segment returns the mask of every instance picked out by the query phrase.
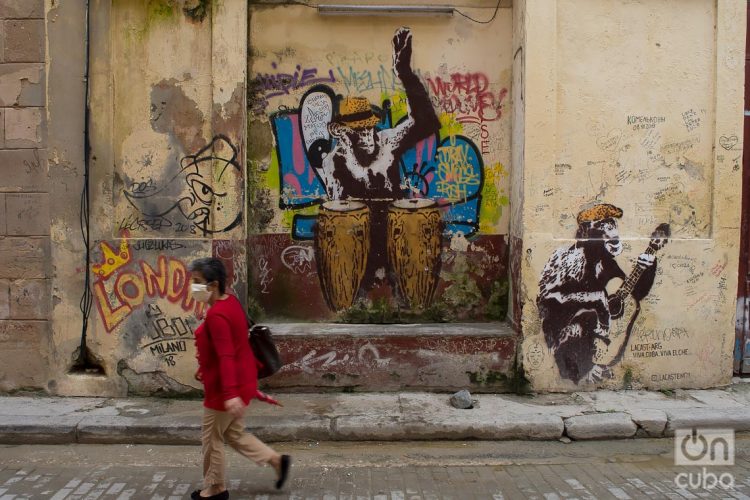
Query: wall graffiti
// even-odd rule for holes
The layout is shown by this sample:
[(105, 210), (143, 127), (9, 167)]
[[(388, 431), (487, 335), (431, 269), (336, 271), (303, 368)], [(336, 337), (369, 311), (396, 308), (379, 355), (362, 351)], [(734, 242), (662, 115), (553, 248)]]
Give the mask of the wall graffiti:
[[(326, 75), (324, 72), (318, 73), (318, 68), (304, 68), (298, 64), (293, 73), (280, 72), (272, 73), (261, 73), (257, 75), (252, 85), (258, 91), (262, 92), (263, 98), (254, 100), (255, 109), (253, 111), (257, 113), (264, 112), (268, 104), (269, 99), (280, 96), (289, 94), (293, 91), (324, 83), (335, 83), (336, 81), (333, 70), (329, 69)], [(279, 66), (274, 62), (271, 67), (276, 70)]]
[[(123, 191), (125, 198), (135, 211), (119, 221), (119, 230), (138, 231), (150, 230), (162, 232), (168, 229), (176, 233), (203, 236), (228, 232), (241, 225), (243, 203), (241, 198), (242, 172), (238, 149), (226, 136), (218, 135), (195, 153), (182, 157), (176, 171), (164, 180), (157, 180), (149, 176), (129, 179)], [(152, 175), (155, 167), (147, 152), (140, 162), (143, 168), (149, 168), (148, 175)]]
[(454, 73), (445, 79), (439, 76), (427, 79), (435, 107), (443, 112), (455, 114), (457, 121), (465, 123), (481, 123), (500, 120), (508, 92), (507, 88), (503, 88), (496, 93), (491, 90), (488, 76), (480, 72), (472, 73)]
[[(147, 298), (161, 298), (179, 306), (183, 311), (202, 315), (203, 306), (189, 296), (189, 273), (185, 263), (177, 258), (160, 255), (154, 265), (143, 260), (134, 261), (127, 238), (122, 237), (118, 254), (108, 242), (100, 242), (100, 248), (103, 260), (93, 265), (92, 269), (97, 277), (92, 286), (97, 309), (107, 332), (111, 332), (135, 311), (147, 305)], [(185, 333), (184, 325), (163, 324), (163, 331), (175, 328)], [(157, 326), (161, 328), (161, 319)]]
[[(443, 233), (473, 235), (479, 229), (479, 214), (484, 177), (484, 165), (481, 153), (472, 140), (456, 133), (445, 134), (428, 92), (411, 66), (412, 32), (402, 27), (393, 36), (393, 71), (387, 72), (404, 91), (395, 98), (384, 98), (381, 107), (375, 106), (365, 97), (355, 95), (341, 96), (325, 85), (312, 86), (301, 98), (298, 109), (285, 109), (271, 115), (280, 179), (280, 207), (288, 210), (320, 205), (319, 215), (294, 215), (291, 235), (298, 240), (313, 240), (321, 287), (330, 308), (335, 311), (345, 308), (374, 288), (385, 284), (409, 307), (418, 309), (430, 306), (440, 270), (440, 249)], [(487, 82), (478, 78), (454, 91), (482, 96), (487, 90)], [(430, 221), (427, 230), (412, 223), (405, 224), (402, 210)], [(346, 84), (345, 89), (359, 93), (372, 88), (369, 80), (362, 85)], [(479, 99), (478, 110), (483, 110), (495, 101), (486, 96)], [(328, 222), (334, 219), (347, 222), (349, 229), (343, 230)], [(428, 277), (420, 271), (426, 262), (430, 263)], [(453, 88), (442, 84), (441, 92), (454, 92)], [(349, 81), (342, 74), (338, 81)]]
[[(578, 228), (575, 245), (558, 249), (550, 258), (544, 268), (539, 284), (539, 294), (537, 301), (544, 336), (547, 346), (552, 352), (561, 377), (576, 382), (596, 383), (613, 376), (612, 367), (620, 362), (641, 311), (640, 303), (649, 293), (656, 277), (656, 252), (666, 244), (670, 232), (668, 224), (660, 224), (654, 233), (646, 251), (640, 255), (630, 275), (626, 275), (615, 259), (623, 250), (616, 221), (624, 215), (621, 209), (609, 204), (598, 204), (579, 213), (577, 217)], [(607, 286), (615, 278), (623, 281), (615, 292), (609, 294)]]
[(168, 366), (176, 366), (175, 354), (188, 351), (189, 341), (194, 340), (194, 330), (197, 325), (196, 316), (184, 316), (170, 317), (164, 313), (158, 304), (150, 303), (145, 312), (148, 321), (150, 340), (141, 348), (147, 351), (153, 356), (159, 358)]

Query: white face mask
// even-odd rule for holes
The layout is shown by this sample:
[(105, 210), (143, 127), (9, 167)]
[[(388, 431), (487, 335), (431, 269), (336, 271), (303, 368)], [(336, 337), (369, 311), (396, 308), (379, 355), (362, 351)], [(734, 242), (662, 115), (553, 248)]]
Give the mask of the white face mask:
[(191, 295), (196, 301), (204, 303), (208, 302), (211, 296), (211, 292), (207, 288), (207, 284), (191, 283), (190, 291)]

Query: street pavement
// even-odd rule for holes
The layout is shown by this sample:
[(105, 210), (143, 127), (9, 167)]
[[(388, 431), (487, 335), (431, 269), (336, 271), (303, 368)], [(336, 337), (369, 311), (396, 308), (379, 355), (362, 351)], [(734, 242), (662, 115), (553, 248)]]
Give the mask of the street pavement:
[[(271, 468), (257, 467), (229, 451), (228, 477), (231, 499), (370, 499), (377, 500), (456, 499), (635, 499), (750, 498), (750, 437), (740, 435), (736, 441), (735, 465), (731, 466), (708, 466), (708, 473), (733, 477), (733, 488), (678, 487), (674, 479), (681, 473), (703, 474), (700, 467), (675, 467), (672, 439), (560, 442), (475, 441), (467, 442), (289, 442), (276, 445), (277, 450), (294, 456), (292, 475), (287, 487), (280, 493), (272, 489), (273, 475)], [(33, 499), (185, 499), (200, 483), (200, 452), (197, 446), (132, 445), (75, 445), (0, 445), (0, 500)]]
[[(750, 383), (738, 380), (726, 388), (703, 390), (647, 391), (633, 390), (524, 395), (504, 394), (474, 394), (474, 408), (458, 410), (449, 404), (450, 394), (407, 392), (387, 393), (276, 393), (272, 395), (284, 404), (283, 408), (256, 401), (252, 403), (246, 423), (263, 440), (275, 442), (306, 440), (335, 441), (454, 440), (557, 440), (564, 438), (580, 440), (623, 439), (673, 436), (676, 430), (696, 427), (729, 428), (739, 432), (750, 432)], [(202, 409), (200, 401), (157, 398), (71, 398), (32, 395), (0, 397), (0, 444), (59, 443), (198, 444)]]

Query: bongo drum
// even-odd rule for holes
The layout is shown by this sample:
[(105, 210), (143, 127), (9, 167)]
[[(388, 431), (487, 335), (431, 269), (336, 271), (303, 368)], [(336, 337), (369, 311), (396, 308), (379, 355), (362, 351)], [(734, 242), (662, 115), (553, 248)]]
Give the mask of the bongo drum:
[(442, 234), (443, 225), (440, 212), (434, 200), (424, 199), (396, 200), (390, 205), (388, 215), (388, 255), (391, 269), (394, 271), (400, 292), (412, 309), (424, 309), (431, 304), (437, 284), (440, 270)]
[(350, 307), (353, 303), (365, 272), (370, 244), (370, 217), (369, 208), (361, 202), (342, 200), (335, 200), (324, 203), (319, 210), (315, 232), (315, 247), (319, 278), (324, 296), (328, 305), (332, 310), (337, 311)]

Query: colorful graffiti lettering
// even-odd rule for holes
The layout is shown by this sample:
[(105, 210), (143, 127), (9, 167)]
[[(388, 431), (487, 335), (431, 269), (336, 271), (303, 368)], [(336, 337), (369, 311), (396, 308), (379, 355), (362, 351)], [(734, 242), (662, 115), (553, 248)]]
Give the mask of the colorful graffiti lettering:
[[(159, 255), (155, 268), (144, 261), (139, 261), (136, 271), (130, 267), (124, 270), (125, 262), (111, 269), (106, 278), (102, 276), (93, 284), (95, 303), (107, 332), (111, 332), (137, 309), (144, 305), (146, 297), (156, 297), (165, 298), (172, 303), (179, 304), (184, 311), (202, 315), (203, 305), (195, 301), (189, 294), (189, 273), (185, 264), (178, 259)], [(113, 280), (108, 280), (116, 271), (120, 271)]]
[(474, 73), (453, 73), (448, 80), (444, 80), (440, 77), (427, 78), (432, 97), (433, 104), (443, 112), (455, 114), (459, 122), (466, 123), (481, 123), (499, 120), (502, 116), (504, 101), (508, 93), (507, 88), (503, 88), (496, 93), (490, 90), (489, 78), (483, 73), (476, 72)]
[(448, 201), (464, 201), (476, 191), (477, 187), (481, 185), (481, 179), (479, 174), (474, 168), (470, 154), (470, 148), (468, 144), (459, 144), (453, 145), (449, 144), (438, 148), (438, 166), (437, 173), (438, 179), (437, 188), (445, 193)]
[(356, 69), (352, 66), (336, 68), (339, 77), (339, 81), (344, 85), (346, 93), (361, 93), (372, 90), (377, 90), (381, 92), (391, 92), (403, 89), (403, 85), (392, 71), (381, 64), (375, 71), (368, 69)]
[[(291, 73), (280, 72), (274, 73), (261, 73), (256, 76), (254, 83), (255, 87), (262, 91), (263, 95), (263, 99), (256, 99), (254, 103), (256, 113), (263, 112), (268, 104), (268, 100), (272, 98), (284, 95), (288, 95), (293, 91), (306, 88), (315, 85), (323, 83), (334, 83), (337, 81), (331, 68), (325, 76), (322, 72), (319, 76), (317, 68), (303, 68), (298, 64), (295, 71)], [(273, 69), (277, 69), (277, 65), (274, 61), (271, 65)]]

